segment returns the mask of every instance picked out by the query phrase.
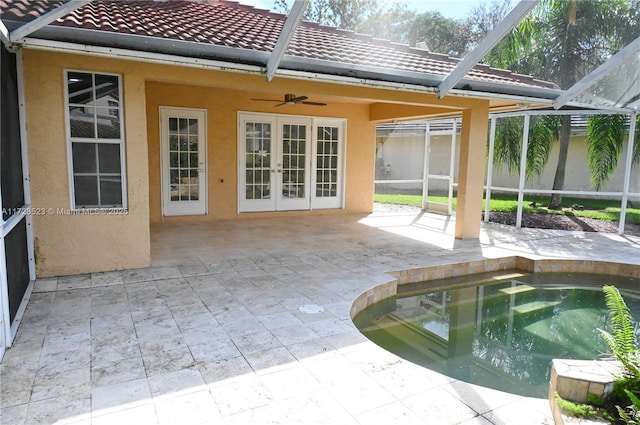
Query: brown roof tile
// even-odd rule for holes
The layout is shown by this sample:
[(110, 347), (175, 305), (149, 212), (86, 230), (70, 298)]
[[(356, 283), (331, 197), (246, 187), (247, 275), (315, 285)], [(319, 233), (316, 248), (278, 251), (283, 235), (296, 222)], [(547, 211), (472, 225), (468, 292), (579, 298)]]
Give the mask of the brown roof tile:
[[(269, 52), (273, 49), (283, 26), (286, 16), (224, 0), (96, 0), (59, 19), (51, 25), (183, 41)], [(401, 71), (405, 71), (446, 76), (460, 60), (443, 55), (416, 49), (352, 32), (303, 21), (297, 29), (287, 51), (288, 55), (300, 58), (317, 59), (356, 66), (363, 66)], [(0, 16), (3, 21), (31, 21), (65, 2), (60, 0), (0, 0)], [(467, 79), (481, 81), (531, 87), (556, 88), (554, 84), (536, 80), (531, 77), (478, 65), (467, 75)]]

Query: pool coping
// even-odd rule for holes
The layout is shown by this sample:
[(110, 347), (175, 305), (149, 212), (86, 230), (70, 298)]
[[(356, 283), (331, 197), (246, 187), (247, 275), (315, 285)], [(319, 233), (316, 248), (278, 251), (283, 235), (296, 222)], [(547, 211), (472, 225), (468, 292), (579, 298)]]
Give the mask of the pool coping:
[[(429, 282), (433, 282), (433, 289), (442, 286), (442, 279), (477, 275), (479, 279), (488, 273), (505, 271), (532, 273), (555, 272), (613, 274), (626, 277), (640, 278), (640, 265), (605, 261), (566, 259), (535, 259), (519, 256), (500, 257), (442, 265), (401, 270), (389, 272), (392, 278), (388, 281), (373, 287), (359, 295), (353, 302), (350, 313), (352, 320), (367, 307), (399, 294), (399, 289), (406, 285), (423, 282), (422, 288), (429, 288)], [(583, 361), (554, 359), (551, 365), (559, 367), (559, 372), (553, 367), (548, 396), (555, 424), (574, 423), (573, 419), (569, 417), (558, 407), (554, 396), (560, 383), (562, 398), (571, 399), (580, 392), (584, 396), (572, 401), (583, 402), (582, 398), (586, 398), (588, 393), (603, 395), (612, 389), (612, 383), (616, 362), (600, 361)], [(588, 422), (596, 424), (603, 423), (596, 420)], [(601, 369), (597, 374), (593, 372), (594, 368)], [(601, 391), (596, 391), (597, 386)]]
[(350, 315), (353, 320), (361, 312), (368, 307), (398, 294), (399, 287), (420, 282), (437, 282), (442, 279), (478, 275), (485, 273), (513, 270), (529, 273), (558, 272), (611, 274), (627, 277), (640, 278), (640, 265), (634, 264), (592, 260), (560, 259), (535, 259), (519, 256), (498, 257), (443, 265), (416, 268), (387, 272), (391, 277), (389, 281), (377, 285), (360, 294), (351, 305)]

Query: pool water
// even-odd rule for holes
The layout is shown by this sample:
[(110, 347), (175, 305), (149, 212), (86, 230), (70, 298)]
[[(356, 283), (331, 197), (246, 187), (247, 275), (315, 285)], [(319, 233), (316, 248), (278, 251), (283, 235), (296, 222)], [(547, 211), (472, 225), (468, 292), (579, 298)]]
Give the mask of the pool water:
[(598, 329), (610, 330), (602, 285), (611, 284), (619, 288), (634, 317), (640, 319), (640, 279), (593, 274), (543, 273), (528, 274), (516, 273), (500, 278), (495, 277), (462, 285), (458, 284), (452, 289), (433, 290), (416, 292), (410, 288), (403, 290), (411, 293), (390, 298), (367, 308), (355, 317), (354, 321), (363, 334), (379, 345), (408, 360), (457, 379), (516, 394), (534, 397), (547, 397), (551, 360), (555, 358), (592, 360), (606, 358), (608, 350)]

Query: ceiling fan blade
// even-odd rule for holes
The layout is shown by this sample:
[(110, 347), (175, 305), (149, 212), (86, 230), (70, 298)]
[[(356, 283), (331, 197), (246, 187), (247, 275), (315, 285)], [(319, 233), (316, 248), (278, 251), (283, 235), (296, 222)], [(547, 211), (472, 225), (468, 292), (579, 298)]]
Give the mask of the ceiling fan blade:
[(328, 105), (326, 103), (316, 102), (307, 101), (303, 101), (302, 104), (312, 105), (319, 106), (324, 106)]
[(289, 99), (290, 102), (299, 103), (304, 101), (309, 98), (306, 96), (299, 96), (292, 99)]
[(274, 105), (277, 107), (288, 104), (288, 102), (281, 102), (281, 103)]
[(271, 99), (263, 99), (257, 98), (253, 98), (249, 100), (258, 101), (262, 101), (277, 102), (281, 102), (281, 100)]

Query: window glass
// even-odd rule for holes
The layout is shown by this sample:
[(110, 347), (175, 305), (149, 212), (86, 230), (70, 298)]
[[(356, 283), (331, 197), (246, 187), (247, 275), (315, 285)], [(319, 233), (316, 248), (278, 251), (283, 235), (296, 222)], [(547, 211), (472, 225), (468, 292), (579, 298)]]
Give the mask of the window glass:
[(99, 184), (100, 182), (100, 200), (102, 205), (111, 206), (109, 205), (117, 206), (122, 204), (121, 180), (120, 176), (110, 176), (106, 177), (100, 177)]
[(111, 108), (96, 108), (96, 119), (98, 138), (107, 139), (120, 139), (120, 125), (119, 110)]
[[(68, 71), (67, 79), (68, 122), (72, 160), (71, 160), (73, 188), (72, 200), (75, 208), (125, 207), (125, 195), (123, 173), (124, 142), (121, 129), (122, 106), (120, 88), (120, 76)], [(178, 123), (172, 125), (177, 129)]]
[(98, 180), (97, 176), (74, 176), (75, 203), (77, 207), (94, 206), (99, 204), (98, 193)]
[(73, 143), (72, 146), (73, 163), (74, 173), (96, 173), (96, 143)]
[(98, 144), (97, 147), (98, 147), (99, 169), (100, 173), (115, 173), (120, 174), (121, 170), (120, 150), (120, 146), (116, 144)]
[(95, 111), (93, 107), (77, 106), (70, 106), (69, 110), (70, 126), (70, 135), (74, 138), (95, 138)]

